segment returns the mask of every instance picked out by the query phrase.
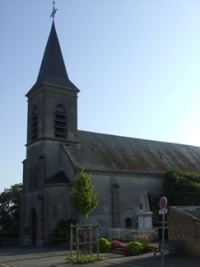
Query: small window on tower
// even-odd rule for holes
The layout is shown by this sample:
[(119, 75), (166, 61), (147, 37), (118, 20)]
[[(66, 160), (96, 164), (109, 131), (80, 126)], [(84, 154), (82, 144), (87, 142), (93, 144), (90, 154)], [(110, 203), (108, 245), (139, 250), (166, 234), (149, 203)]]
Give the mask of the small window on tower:
[(31, 129), (31, 140), (33, 141), (37, 140), (38, 134), (38, 111), (36, 106), (33, 110), (32, 114)]
[(55, 115), (55, 137), (60, 138), (66, 138), (67, 129), (66, 125), (67, 127), (67, 119), (65, 110), (63, 106), (62, 105), (58, 105), (56, 108)]

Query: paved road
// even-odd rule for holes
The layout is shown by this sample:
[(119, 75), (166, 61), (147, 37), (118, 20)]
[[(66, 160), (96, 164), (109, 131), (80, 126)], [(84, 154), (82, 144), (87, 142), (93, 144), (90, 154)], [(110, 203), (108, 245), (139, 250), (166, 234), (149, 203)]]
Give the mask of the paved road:
[[(69, 253), (65, 248), (38, 248), (6, 247), (4, 248), (0, 247), (0, 267), (68, 267), (73, 265), (66, 262), (66, 258)], [(149, 253), (135, 257), (125, 257), (121, 255), (113, 254), (109, 253), (104, 255), (105, 260), (104, 261), (92, 264), (74, 265), (73, 266), (78, 266), (85, 267), (90, 265), (92, 267), (115, 267), (113, 266), (122, 267), (161, 267), (161, 257), (159, 256), (154, 257), (153, 253)], [(200, 267), (200, 258), (190, 257), (183, 257), (177, 258), (171, 255), (165, 255), (164, 260), (164, 267)]]

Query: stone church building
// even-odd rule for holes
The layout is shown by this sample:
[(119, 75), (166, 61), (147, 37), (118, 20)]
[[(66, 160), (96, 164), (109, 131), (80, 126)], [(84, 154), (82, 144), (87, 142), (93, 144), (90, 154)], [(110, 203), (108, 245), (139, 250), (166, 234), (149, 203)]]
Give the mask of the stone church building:
[(108, 228), (138, 227), (138, 214), (149, 197), (162, 193), (162, 179), (165, 172), (174, 166), (184, 171), (200, 172), (200, 148), (192, 146), (138, 139), (77, 130), (77, 102), (79, 90), (70, 80), (67, 73), (55, 27), (53, 22), (36, 82), (26, 95), (28, 100), (27, 131), (26, 158), (23, 162), (23, 190), (21, 204), (20, 245), (36, 245), (41, 246), (47, 244), (49, 235), (61, 219), (77, 219), (77, 215), (71, 206), (70, 195), (74, 178), (82, 168), (91, 175), (91, 181), (98, 193), (99, 205), (89, 218), (89, 223), (99, 224), (99, 236), (108, 236)]

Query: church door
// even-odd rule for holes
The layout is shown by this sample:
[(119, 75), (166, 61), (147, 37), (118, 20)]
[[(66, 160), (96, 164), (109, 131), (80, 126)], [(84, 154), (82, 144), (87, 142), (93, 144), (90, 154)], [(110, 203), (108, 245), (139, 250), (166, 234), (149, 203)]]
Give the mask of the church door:
[(33, 207), (31, 211), (30, 221), (30, 225), (31, 235), (32, 245), (35, 246), (36, 246), (37, 242), (37, 214), (35, 209)]

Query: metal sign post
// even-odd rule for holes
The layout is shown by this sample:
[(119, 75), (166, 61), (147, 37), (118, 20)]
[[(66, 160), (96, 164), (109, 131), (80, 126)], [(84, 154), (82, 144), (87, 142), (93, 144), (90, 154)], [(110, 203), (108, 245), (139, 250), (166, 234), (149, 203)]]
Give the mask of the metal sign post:
[(161, 198), (159, 203), (161, 211), (160, 209), (159, 214), (162, 214), (162, 259), (161, 266), (163, 267), (164, 265), (164, 250), (165, 234), (165, 215), (167, 212), (167, 208), (166, 210), (167, 204), (167, 198), (165, 197), (163, 197)]

